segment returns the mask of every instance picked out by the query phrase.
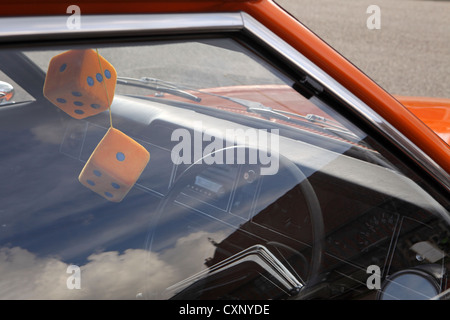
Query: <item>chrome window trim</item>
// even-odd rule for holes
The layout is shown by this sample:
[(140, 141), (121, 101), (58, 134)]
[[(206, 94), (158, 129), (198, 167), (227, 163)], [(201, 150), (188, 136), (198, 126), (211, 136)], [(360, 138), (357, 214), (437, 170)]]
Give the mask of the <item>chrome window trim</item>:
[(174, 14), (138, 14), (134, 15), (130, 14), (104, 15), (80, 15), (80, 29), (68, 29), (67, 22), (70, 15), (62, 16), (18, 17), (12, 17), (0, 18), (0, 42), (30, 39), (36, 39), (36, 36), (58, 36), (71, 37), (79, 35), (85, 36), (91, 34), (120, 32), (121, 33), (134, 34), (138, 35), (144, 32), (147, 34), (160, 34), (178, 32), (200, 32), (223, 31), (233, 31), (240, 30), (244, 27), (242, 16), (238, 13), (204, 13)]
[(90, 15), (80, 15), (80, 29), (70, 30), (66, 24), (70, 15), (60, 16), (20, 17), (9, 17), (0, 19), (0, 43), (31, 40), (38, 36), (42, 39), (49, 37), (54, 37), (67, 39), (83, 36), (106, 35), (119, 32), (124, 35), (161, 34), (172, 34), (176, 33), (185, 34), (191, 32), (206, 32), (245, 31), (249, 36), (258, 40), (297, 67), (331, 92), (344, 102), (355, 112), (391, 141), (443, 187), (450, 192), (450, 175), (422, 150), (366, 104), (299, 52), (247, 13), (241, 12), (230, 12), (228, 13), (196, 13), (174, 14), (148, 14)]

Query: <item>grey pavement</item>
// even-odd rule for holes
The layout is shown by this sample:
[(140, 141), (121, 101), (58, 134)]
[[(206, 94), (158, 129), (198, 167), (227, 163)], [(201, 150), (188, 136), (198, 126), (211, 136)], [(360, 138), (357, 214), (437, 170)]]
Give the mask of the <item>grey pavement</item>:
[[(390, 0), (275, 0), (284, 8), (385, 89), (393, 94), (419, 96), (442, 97), (450, 98), (450, 1)], [(371, 14), (365, 13), (369, 5), (377, 5), (380, 9), (380, 29), (369, 30), (366, 23)]]

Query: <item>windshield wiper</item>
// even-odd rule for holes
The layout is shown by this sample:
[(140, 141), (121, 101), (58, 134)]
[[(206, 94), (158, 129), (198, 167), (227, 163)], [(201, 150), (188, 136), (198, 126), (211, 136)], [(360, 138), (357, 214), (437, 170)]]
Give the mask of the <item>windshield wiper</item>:
[(245, 107), (248, 112), (250, 112), (258, 114), (264, 116), (286, 120), (288, 121), (292, 118), (288, 116), (271, 108), (266, 106), (259, 102), (237, 98), (233, 98), (224, 96), (217, 96), (219, 97), (233, 102)]
[[(189, 89), (183, 86), (179, 86), (173, 83), (159, 79), (148, 77), (137, 78), (123, 77), (118, 77), (116, 83), (149, 89), (158, 92), (162, 92), (171, 94), (197, 102), (201, 102), (201, 98), (184, 90), (194, 91), (230, 101), (245, 107), (248, 112), (254, 113), (270, 119), (270, 118), (287, 121), (295, 124), (304, 125), (308, 123), (313, 124), (338, 136), (356, 141), (360, 141), (359, 137), (337, 122), (319, 115), (309, 114), (305, 116), (276, 109), (266, 106), (259, 102), (243, 99), (225, 96), (209, 92), (205, 92), (193, 89)], [(199, 105), (198, 107), (204, 107)], [(185, 90), (181, 88), (186, 88)]]
[(161, 80), (153, 78), (147, 77), (143, 77), (139, 79), (138, 78), (122, 77), (117, 77), (117, 84), (128, 85), (153, 90), (157, 92), (162, 92), (171, 94), (191, 100), (196, 102), (200, 102), (201, 98), (183, 90), (179, 87), (171, 83)]
[(348, 139), (349, 137), (358, 141), (360, 140), (357, 135), (347, 129), (334, 120), (321, 116), (313, 114), (308, 114), (305, 116), (276, 109), (266, 106), (258, 102), (238, 98), (234, 98), (223, 96), (218, 96), (224, 99), (231, 101), (246, 107), (247, 111), (271, 118), (288, 121), (296, 124), (305, 125), (305, 122), (320, 124), (320, 128), (330, 131), (339, 136), (344, 135)]

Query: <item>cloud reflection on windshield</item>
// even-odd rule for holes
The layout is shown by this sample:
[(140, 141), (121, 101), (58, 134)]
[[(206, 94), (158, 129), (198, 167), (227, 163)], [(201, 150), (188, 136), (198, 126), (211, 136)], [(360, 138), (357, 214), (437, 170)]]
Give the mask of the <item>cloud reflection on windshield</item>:
[(18, 247), (4, 247), (0, 249), (0, 272), (2, 276), (0, 282), (0, 299), (134, 299), (140, 294), (147, 298), (158, 299), (162, 291), (169, 286), (205, 268), (204, 263), (205, 259), (213, 255), (215, 248), (208, 239), (212, 237), (219, 240), (224, 236), (218, 233), (214, 234), (200, 231), (192, 233), (179, 239), (173, 247), (161, 253), (155, 253), (140, 249), (128, 249), (121, 253), (114, 251), (96, 253), (89, 256), (86, 264), (80, 266), (81, 272), (81, 289), (68, 289), (66, 283), (71, 274), (66, 272), (70, 264), (62, 261), (56, 257), (40, 257), (29, 251)]

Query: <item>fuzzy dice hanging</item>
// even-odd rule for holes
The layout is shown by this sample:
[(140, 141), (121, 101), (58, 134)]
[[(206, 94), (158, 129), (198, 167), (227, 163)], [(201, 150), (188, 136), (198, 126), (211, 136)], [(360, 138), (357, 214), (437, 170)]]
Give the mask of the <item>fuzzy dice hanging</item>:
[(116, 71), (111, 64), (92, 49), (84, 50), (70, 50), (55, 56), (50, 61), (44, 85), (43, 95), (56, 106), (74, 118), (81, 119), (95, 115), (108, 109), (113, 99), (114, 95), (117, 77)]
[[(76, 119), (81, 119), (95, 115), (110, 108), (111, 103), (114, 97), (117, 74), (113, 66), (105, 59), (92, 49), (86, 50), (71, 50), (57, 55), (51, 59), (44, 86), (44, 96), (59, 108)], [(110, 201), (119, 202), (123, 199), (134, 185), (144, 170), (150, 158), (149, 152), (141, 145), (118, 129), (113, 128), (111, 119), (111, 126), (103, 138), (99, 143), (87, 161), (78, 178), (81, 184)]]
[(108, 200), (115, 202), (120, 202), (134, 185), (149, 161), (150, 155), (148, 151), (138, 143), (117, 129), (110, 128), (98, 145), (92, 154), (79, 176), (79, 181), (85, 186)]

